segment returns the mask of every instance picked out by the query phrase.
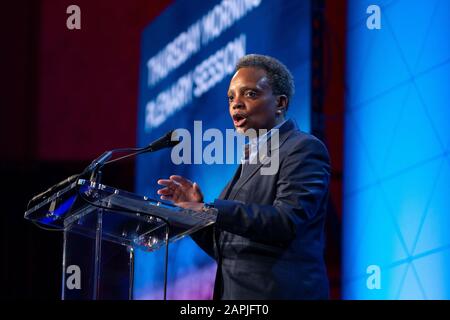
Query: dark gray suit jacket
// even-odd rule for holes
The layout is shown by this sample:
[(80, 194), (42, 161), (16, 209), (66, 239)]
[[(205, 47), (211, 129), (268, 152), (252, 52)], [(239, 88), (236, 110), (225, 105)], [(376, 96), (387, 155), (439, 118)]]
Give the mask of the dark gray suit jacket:
[(328, 281), (323, 257), (324, 243), (324, 227), (330, 175), (329, 157), (325, 146), (316, 138), (297, 129), (292, 121), (288, 120), (279, 128), (279, 154), (280, 164), (278, 172), (273, 175), (261, 175), (261, 164), (244, 165), (242, 174), (240, 165), (235, 175), (213, 204), (218, 210), (217, 223), (194, 234), (191, 236), (201, 248), (217, 261), (218, 265), (214, 293), (214, 299), (328, 299)]

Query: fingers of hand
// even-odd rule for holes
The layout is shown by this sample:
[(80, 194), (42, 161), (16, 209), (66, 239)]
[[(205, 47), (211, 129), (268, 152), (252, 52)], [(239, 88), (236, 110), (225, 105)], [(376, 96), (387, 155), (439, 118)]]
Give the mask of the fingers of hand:
[(157, 194), (159, 194), (161, 199), (165, 200), (169, 200), (175, 202), (176, 202), (180, 201), (184, 199), (182, 190), (181, 189), (181, 188), (172, 189), (166, 188), (162, 188), (164, 189), (159, 189), (157, 192)]
[(183, 177), (176, 175), (172, 175), (171, 177), (170, 175), (170, 180), (186, 188), (192, 187), (192, 182), (189, 180)]
[(166, 188), (159, 189), (157, 192), (157, 194), (161, 195), (168, 196), (172, 195), (173, 191), (173, 190), (170, 189), (166, 187)]
[[(159, 189), (157, 192), (163, 200), (169, 200), (175, 203), (185, 201), (190, 198), (189, 194), (193, 192), (202, 194), (198, 186), (187, 179), (177, 175), (173, 175), (168, 179), (160, 179), (156, 182), (159, 184), (165, 186), (165, 188)], [(194, 196), (194, 199), (198, 198), (198, 196)]]
[(202, 192), (199, 186), (196, 182), (194, 182), (193, 187), (195, 191), (201, 194), (202, 194)]
[(161, 179), (156, 182), (160, 185), (166, 186), (166, 188), (159, 189), (157, 193), (160, 194), (169, 195), (169, 193), (173, 193), (176, 190), (180, 188), (180, 185), (175, 182), (172, 181), (167, 179)]
[(172, 181), (168, 179), (160, 179), (156, 182), (160, 185), (163, 185), (168, 187), (175, 186), (175, 183)]
[(173, 192), (172, 197), (172, 201), (176, 202), (180, 201), (184, 201), (183, 193), (181, 189), (182, 188), (176, 188)]

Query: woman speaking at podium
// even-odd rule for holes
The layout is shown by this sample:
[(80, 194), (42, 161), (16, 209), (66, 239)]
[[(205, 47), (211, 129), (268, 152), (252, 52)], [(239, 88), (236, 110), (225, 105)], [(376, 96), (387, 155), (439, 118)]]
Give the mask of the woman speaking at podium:
[[(324, 258), (324, 229), (330, 174), (329, 155), (323, 143), (313, 136), (299, 130), (293, 121), (286, 117), (290, 100), (294, 92), (294, 85), (291, 73), (282, 63), (271, 57), (259, 55), (247, 55), (239, 60), (228, 90), (229, 112), (238, 133), (245, 134), (250, 130), (268, 129), (267, 135), (254, 137), (245, 148), (244, 157), (234, 176), (214, 202), (209, 204), (204, 203), (200, 186), (181, 176), (172, 176), (157, 182), (164, 187), (157, 192), (163, 199), (181, 207), (198, 211), (213, 207), (217, 213), (216, 223), (191, 235), (195, 242), (207, 253), (216, 260), (218, 265), (214, 290), (214, 299), (328, 299), (328, 282)], [(278, 151), (279, 163), (273, 174), (262, 174), (263, 164), (252, 161), (252, 145), (258, 145), (262, 138), (270, 142), (275, 136), (279, 147), (271, 152)]]

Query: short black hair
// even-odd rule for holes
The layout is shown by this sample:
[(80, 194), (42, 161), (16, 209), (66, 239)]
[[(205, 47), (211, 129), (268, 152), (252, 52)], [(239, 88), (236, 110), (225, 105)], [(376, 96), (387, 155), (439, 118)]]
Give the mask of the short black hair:
[(294, 79), (291, 73), (285, 65), (278, 60), (272, 57), (264, 55), (254, 54), (248, 54), (239, 59), (236, 65), (235, 71), (245, 67), (250, 67), (259, 68), (265, 70), (267, 74), (267, 77), (272, 88), (273, 93), (276, 95), (286, 95), (288, 99), (288, 105), (295, 91)]

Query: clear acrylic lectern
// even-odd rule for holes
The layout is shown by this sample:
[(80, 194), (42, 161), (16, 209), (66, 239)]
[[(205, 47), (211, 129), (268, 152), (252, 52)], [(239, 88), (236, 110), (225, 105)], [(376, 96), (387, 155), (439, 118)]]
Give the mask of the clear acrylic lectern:
[(215, 222), (216, 215), (213, 209), (201, 213), (187, 210), (128, 192), (83, 179), (78, 179), (31, 207), (25, 213), (25, 218), (40, 226), (53, 230), (63, 230), (64, 236), (62, 270), (62, 299), (133, 299), (134, 249), (139, 248), (147, 251), (166, 250), (164, 283), (167, 284), (168, 244)]

